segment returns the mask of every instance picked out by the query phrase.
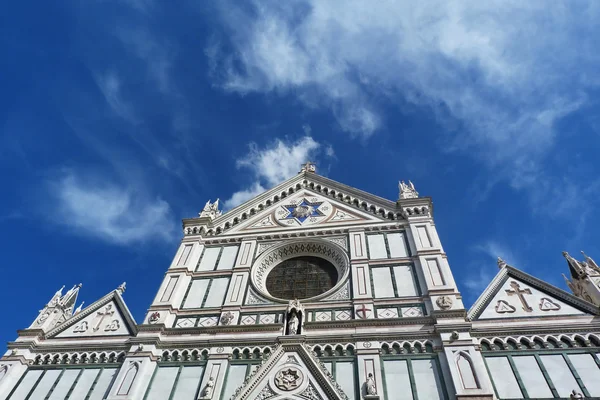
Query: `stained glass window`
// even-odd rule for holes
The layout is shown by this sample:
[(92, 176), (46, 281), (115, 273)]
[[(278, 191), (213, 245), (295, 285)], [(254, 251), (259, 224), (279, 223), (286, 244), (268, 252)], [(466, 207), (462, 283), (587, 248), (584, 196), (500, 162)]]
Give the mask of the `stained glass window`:
[(296, 299), (305, 299), (317, 296), (324, 293), (332, 288), (337, 282), (337, 270), (331, 263), (326, 260), (316, 257), (308, 256), (304, 256), (287, 260), (276, 266), (269, 274), (266, 281), (266, 286), (269, 293), (273, 296), (277, 298), (289, 300)]

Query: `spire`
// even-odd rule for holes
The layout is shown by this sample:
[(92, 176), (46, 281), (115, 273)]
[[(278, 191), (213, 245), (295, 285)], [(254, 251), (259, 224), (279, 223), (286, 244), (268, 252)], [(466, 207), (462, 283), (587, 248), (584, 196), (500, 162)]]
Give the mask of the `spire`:
[(578, 279), (584, 275), (585, 271), (581, 264), (571, 256), (570, 256), (568, 252), (564, 251), (562, 253), (568, 263), (571, 274), (572, 277)]
[(121, 285), (120, 284), (116, 290), (122, 295), (125, 292), (126, 288), (126, 282), (123, 282)]
[(76, 315), (82, 311), (84, 303), (84, 302), (83, 300), (80, 304), (75, 310), (73, 314), (74, 315)]
[(307, 161), (306, 163), (301, 165), (301, 169), (299, 173), (307, 172), (310, 173), (316, 173), (316, 165), (315, 163), (311, 161)]
[(81, 282), (80, 284), (74, 286), (60, 299), (60, 303), (59, 303), (63, 308), (64, 309), (73, 308), (76, 302), (79, 291), (82, 286)]
[(218, 218), (221, 214), (222, 216), (222, 211), (219, 210), (219, 199), (218, 199), (213, 203), (212, 204), (210, 200), (205, 204), (204, 208), (199, 214), (200, 217), (207, 217), (211, 219)]
[(51, 299), (47, 306), (51, 307), (56, 306), (59, 302), (62, 296), (62, 292), (65, 287), (65, 285), (64, 285), (57, 291), (56, 291), (54, 295)]
[(417, 198), (420, 196), (419, 195), (415, 188), (413, 183), (409, 180), (407, 185), (404, 181), (399, 181), (398, 187), (399, 189), (399, 200), (406, 199)]
[(600, 272), (600, 268), (593, 259), (585, 254), (584, 251), (581, 251), (581, 254), (584, 256), (586, 264), (591, 268), (596, 270)]

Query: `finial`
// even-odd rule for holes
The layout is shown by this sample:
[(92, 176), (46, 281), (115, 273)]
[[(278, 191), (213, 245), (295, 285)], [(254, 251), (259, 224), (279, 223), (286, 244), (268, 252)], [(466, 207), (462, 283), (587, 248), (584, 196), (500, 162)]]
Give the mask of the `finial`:
[(212, 204), (210, 200), (205, 204), (204, 208), (199, 214), (200, 217), (207, 217), (211, 219), (219, 217), (222, 213), (219, 209), (219, 199), (218, 199), (213, 203)]
[(73, 314), (73, 315), (77, 315), (82, 310), (84, 303), (84, 302), (83, 300), (80, 304), (75, 310)]
[(406, 199), (414, 198), (418, 198), (420, 196), (419, 195), (415, 188), (413, 183), (409, 180), (407, 185), (404, 181), (399, 181), (398, 187), (399, 189), (399, 200)]
[(500, 257), (498, 257), (497, 260), (497, 264), (499, 269), (501, 269), (507, 266), (508, 265), (505, 260), (504, 260)]
[(126, 288), (126, 282), (123, 282), (121, 285), (120, 284), (116, 290), (121, 294), (123, 294), (125, 292)]
[(300, 173), (306, 172), (315, 173), (316, 173), (316, 165), (315, 163), (311, 161), (307, 161), (306, 163), (301, 165), (301, 168)]

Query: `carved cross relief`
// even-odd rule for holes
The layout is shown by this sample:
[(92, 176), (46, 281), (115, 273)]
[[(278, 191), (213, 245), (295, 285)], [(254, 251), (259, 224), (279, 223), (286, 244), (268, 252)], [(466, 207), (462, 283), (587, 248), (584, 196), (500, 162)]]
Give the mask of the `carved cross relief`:
[(532, 293), (529, 288), (525, 289), (520, 289), (520, 285), (515, 281), (511, 281), (510, 285), (512, 289), (506, 290), (507, 296), (518, 296), (519, 299), (522, 305), (523, 310), (527, 312), (531, 312), (534, 310), (529, 305), (524, 295), (527, 294), (531, 295)]
[[(105, 308), (103, 312), (98, 310), (97, 314), (96, 323), (94, 326), (93, 331), (95, 332), (99, 330), (102, 323), (106, 317), (110, 317), (114, 314), (114, 310), (112, 310), (112, 304), (108, 304)], [(117, 324), (118, 326), (118, 322), (117, 320)], [(117, 329), (112, 329), (115, 330)]]

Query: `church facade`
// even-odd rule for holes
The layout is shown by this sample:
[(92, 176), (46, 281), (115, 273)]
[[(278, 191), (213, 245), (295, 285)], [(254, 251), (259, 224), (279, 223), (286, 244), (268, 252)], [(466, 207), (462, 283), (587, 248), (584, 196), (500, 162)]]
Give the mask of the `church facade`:
[(75, 306), (80, 285), (54, 295), (29, 327), (20, 331), (0, 361), (0, 399), (15, 400), (198, 400), (290, 400), (383, 400), (600, 398), (600, 324), (598, 320), (600, 300), (600, 268), (589, 256), (580, 261), (565, 253), (572, 295), (499, 260), (498, 273), (469, 311), (465, 308), (435, 226), (431, 198), (419, 196), (412, 183), (400, 182), (398, 199), (394, 202), (320, 176), (313, 163), (306, 163), (298, 175), (223, 214), (216, 203), (208, 202), (198, 217), (183, 220), (183, 239), (142, 322), (136, 323), (125, 303), (125, 283), (85, 308)]

